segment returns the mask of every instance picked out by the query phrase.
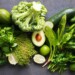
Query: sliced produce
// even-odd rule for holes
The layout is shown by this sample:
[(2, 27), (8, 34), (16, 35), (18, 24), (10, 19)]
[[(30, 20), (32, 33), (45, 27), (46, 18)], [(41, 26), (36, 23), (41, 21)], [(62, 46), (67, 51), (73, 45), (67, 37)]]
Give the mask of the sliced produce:
[(35, 63), (39, 64), (43, 64), (46, 60), (45, 57), (39, 54), (35, 54), (37, 55), (34, 55), (33, 59)]
[(50, 26), (48, 27), (53, 28), (54, 24), (52, 22), (48, 21), (46, 21), (45, 24), (45, 26)]
[(7, 54), (8, 60), (10, 64), (15, 65), (18, 63), (13, 54)]
[(39, 47), (43, 45), (45, 42), (45, 35), (42, 29), (41, 31), (37, 31), (33, 32), (32, 36), (32, 40), (33, 44)]

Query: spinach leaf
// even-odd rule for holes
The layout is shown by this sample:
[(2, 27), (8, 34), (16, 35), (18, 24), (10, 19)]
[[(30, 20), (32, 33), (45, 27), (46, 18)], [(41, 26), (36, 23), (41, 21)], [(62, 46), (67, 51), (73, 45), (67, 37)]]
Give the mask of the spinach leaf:
[(49, 63), (53, 58), (56, 50), (56, 43), (57, 45), (56, 35), (54, 31), (48, 26), (46, 26), (44, 30), (46, 36), (49, 42), (50, 46), (50, 54), (48, 60), (43, 66), (43, 67)]
[(59, 24), (57, 32), (59, 42), (60, 42), (63, 35), (65, 31), (66, 21), (66, 15), (67, 14), (63, 15)]

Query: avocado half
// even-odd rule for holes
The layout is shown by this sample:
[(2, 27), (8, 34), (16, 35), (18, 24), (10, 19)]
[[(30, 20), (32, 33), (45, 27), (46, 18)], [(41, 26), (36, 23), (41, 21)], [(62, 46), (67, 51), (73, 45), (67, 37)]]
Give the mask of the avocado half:
[(32, 37), (32, 41), (34, 45), (39, 47), (43, 45), (45, 42), (45, 35), (42, 29), (41, 31), (37, 31), (33, 32)]

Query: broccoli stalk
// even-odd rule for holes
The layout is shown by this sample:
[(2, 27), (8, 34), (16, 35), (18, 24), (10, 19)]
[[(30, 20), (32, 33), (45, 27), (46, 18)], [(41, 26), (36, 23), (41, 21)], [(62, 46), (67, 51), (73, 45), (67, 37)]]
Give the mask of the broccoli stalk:
[(13, 7), (12, 12), (12, 20), (16, 23), (14, 24), (18, 25), (19, 28), (23, 31), (30, 31), (39, 30), (43, 29), (45, 22), (45, 16), (44, 18), (45, 14), (46, 16), (47, 10), (44, 5), (43, 5), (39, 2), (20, 2), (19, 4)]

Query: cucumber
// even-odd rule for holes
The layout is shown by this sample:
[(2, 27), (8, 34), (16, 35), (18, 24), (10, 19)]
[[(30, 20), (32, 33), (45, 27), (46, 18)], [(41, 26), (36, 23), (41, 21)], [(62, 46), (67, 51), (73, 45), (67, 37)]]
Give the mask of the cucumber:
[(62, 16), (65, 14), (67, 15), (67, 20), (68, 20), (74, 16), (75, 14), (75, 8), (67, 8), (69, 9), (65, 9), (57, 13), (51, 17), (50, 16), (49, 21), (53, 22), (54, 25), (58, 25), (59, 21), (60, 21)]

